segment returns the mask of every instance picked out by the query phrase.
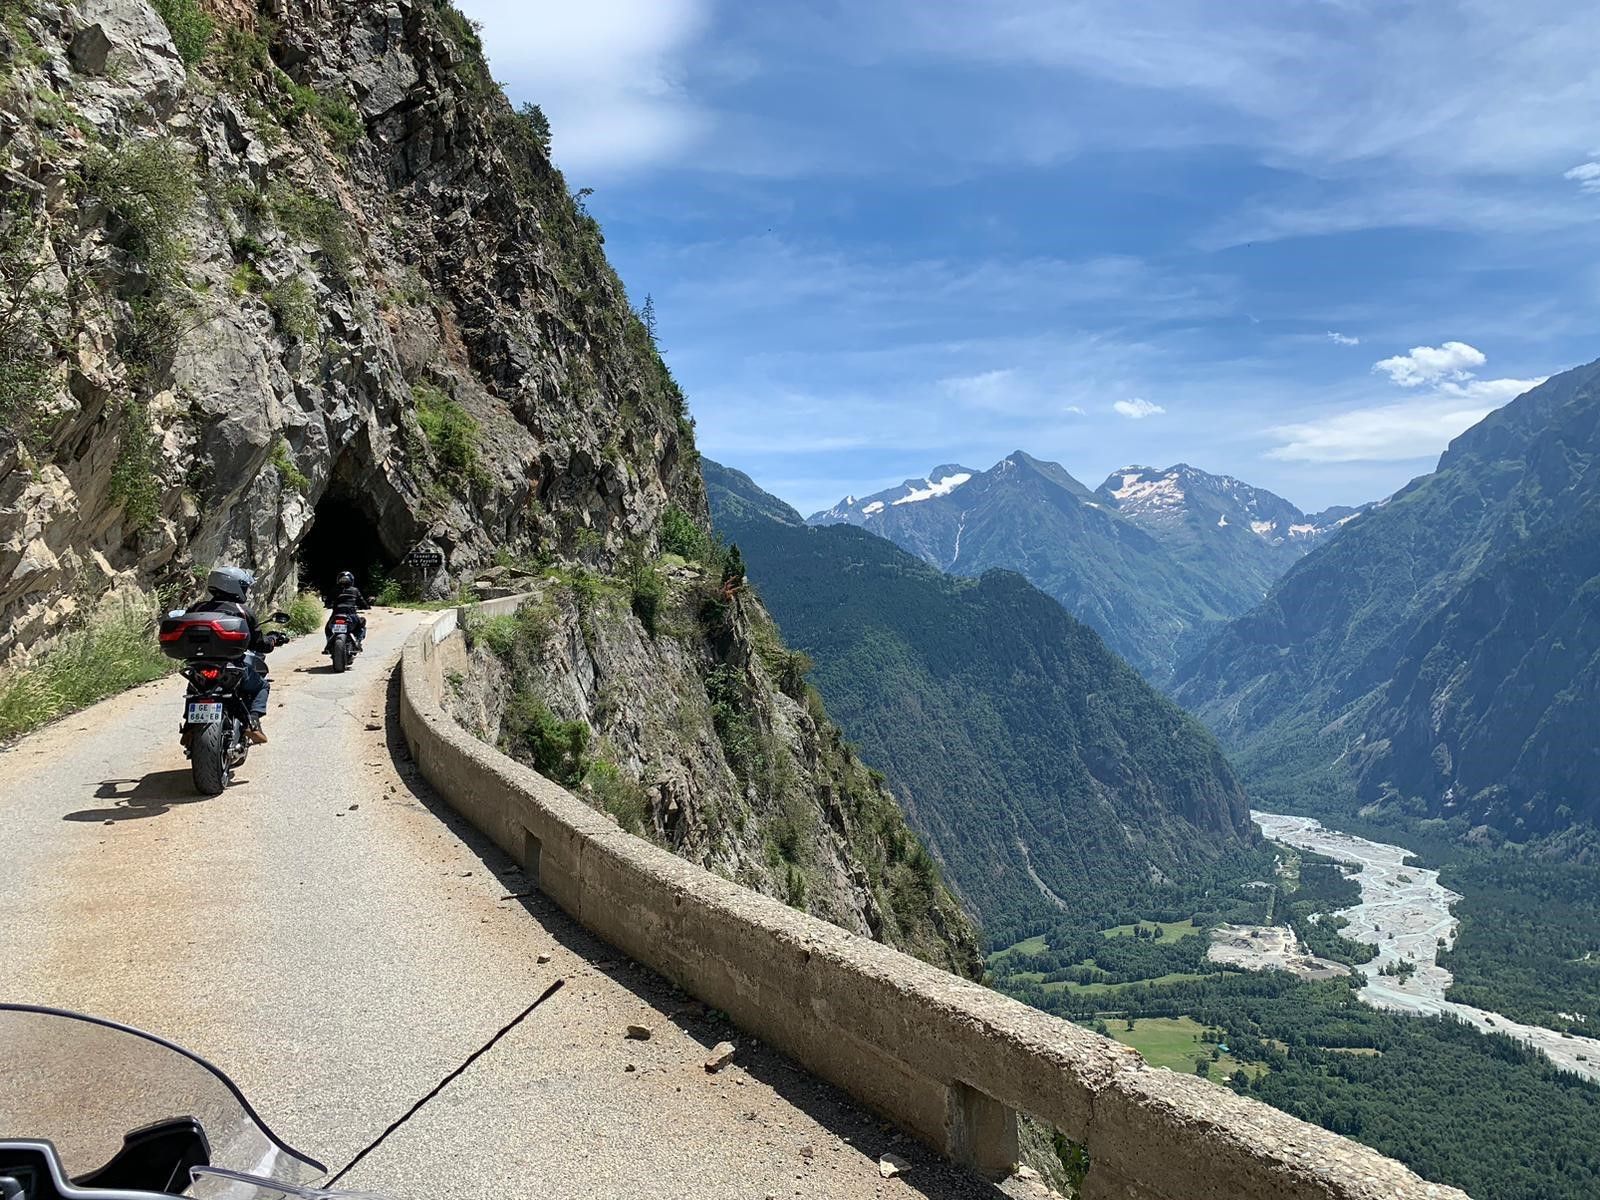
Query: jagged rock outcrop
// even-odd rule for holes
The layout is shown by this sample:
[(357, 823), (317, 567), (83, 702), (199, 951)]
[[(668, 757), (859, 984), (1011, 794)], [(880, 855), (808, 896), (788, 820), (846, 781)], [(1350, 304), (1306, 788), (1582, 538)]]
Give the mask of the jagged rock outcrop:
[(356, 564), (438, 593), (499, 549), (539, 549), (607, 566), (630, 546), (650, 547), (667, 506), (705, 515), (684, 404), (601, 251), (601, 234), (549, 162), (541, 116), (514, 113), (490, 79), (474, 33), (456, 10), (434, 0), (167, 1), (176, 36), (146, 0), (5, 0), (0, 28), (0, 240), (7, 366), (0, 391), (0, 659), (40, 644), (86, 602), (117, 586), (185, 591), (192, 571), (224, 558), (256, 567), (272, 591), (296, 585), (312, 528)]

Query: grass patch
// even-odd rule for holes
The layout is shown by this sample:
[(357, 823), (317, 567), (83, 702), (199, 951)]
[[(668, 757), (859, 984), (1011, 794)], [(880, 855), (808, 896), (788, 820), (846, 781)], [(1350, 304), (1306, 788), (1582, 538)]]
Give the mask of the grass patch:
[(63, 636), (32, 664), (0, 673), (0, 741), (9, 740), (116, 693), (167, 674), (175, 665), (161, 654), (149, 616), (129, 610)]
[(994, 964), (1014, 954), (1019, 955), (1035, 955), (1044, 953), (1049, 949), (1045, 935), (1036, 935), (1017, 942), (1001, 950), (995, 951), (988, 956), (989, 964)]
[(155, 462), (156, 437), (151, 422), (148, 406), (144, 401), (130, 397), (122, 402), (120, 437), (118, 452), (108, 484), (107, 494), (112, 501), (121, 506), (126, 527), (135, 531), (144, 531), (154, 524), (158, 513), (160, 484)]
[(286, 625), (291, 632), (299, 635), (310, 634), (322, 628), (324, 623), (324, 606), (320, 598), (313, 593), (301, 592), (283, 609), (289, 618)]
[(215, 22), (197, 0), (152, 0), (152, 5), (167, 27), (180, 57), (187, 67), (194, 67), (204, 60), (215, 29)]
[(0, 435), (8, 434), (20, 442), (31, 442), (42, 433), (38, 428), (53, 392), (54, 360), (47, 331), (59, 305), (55, 294), (40, 282), (47, 265), (37, 252), (42, 234), (39, 216), (22, 196), (14, 196), (0, 204)]
[(162, 285), (180, 282), (187, 250), (180, 235), (184, 219), (195, 201), (197, 183), (191, 158), (173, 137), (123, 140), (113, 150), (97, 146), (86, 159), (84, 179), (88, 186), (128, 227), (123, 247), (145, 266)]
[(583, 787), (591, 796), (597, 807), (615, 817), (620, 827), (630, 833), (640, 836), (646, 832), (649, 818), (649, 806), (645, 790), (639, 782), (627, 776), (617, 765), (602, 757), (590, 762), (583, 778)]
[(455, 400), (436, 386), (419, 382), (412, 389), (416, 405), (416, 415), (426, 441), (441, 465), (447, 469), (458, 482), (484, 487), (490, 482), (479, 460), (478, 451), (481, 430), (477, 421)]
[(276, 220), (286, 233), (314, 242), (341, 278), (347, 277), (356, 262), (356, 250), (344, 212), (336, 203), (323, 197), (289, 186), (280, 186), (272, 189), (268, 196), (268, 203)]
[(293, 460), (286, 439), (279, 437), (272, 448), (270, 461), (279, 474), (283, 482), (303, 496), (309, 489), (309, 479), (297, 466)]
[(303, 342), (315, 339), (319, 326), (316, 304), (310, 288), (303, 278), (296, 276), (266, 292), (265, 299), (280, 329)]
[(1186, 1016), (1171, 1018), (1162, 1017), (1144, 1018), (1127, 1021), (1108, 1021), (1108, 1034), (1118, 1041), (1139, 1051), (1150, 1065), (1187, 1073), (1196, 1073), (1196, 1059), (1205, 1059), (1208, 1063), (1205, 1073), (1208, 1077), (1219, 1080), (1231, 1078), (1236, 1071), (1243, 1070), (1250, 1079), (1267, 1072), (1266, 1064), (1243, 1061), (1216, 1050), (1219, 1044), (1200, 1022)]

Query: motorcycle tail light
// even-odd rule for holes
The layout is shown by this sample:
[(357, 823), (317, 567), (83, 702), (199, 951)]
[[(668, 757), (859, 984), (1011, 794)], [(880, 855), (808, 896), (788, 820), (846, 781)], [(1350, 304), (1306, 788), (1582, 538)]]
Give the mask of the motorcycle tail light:
[(201, 678), (209, 682), (213, 682), (220, 678), (221, 674), (221, 669), (217, 667), (204, 667), (199, 669), (198, 673)]

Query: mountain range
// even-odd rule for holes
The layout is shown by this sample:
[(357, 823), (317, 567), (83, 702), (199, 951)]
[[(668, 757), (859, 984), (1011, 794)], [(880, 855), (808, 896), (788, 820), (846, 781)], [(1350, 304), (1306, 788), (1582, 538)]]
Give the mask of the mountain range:
[(1151, 680), (1164, 683), (1182, 660), (1228, 619), (1248, 611), (1298, 558), (1360, 514), (1357, 509), (1337, 509), (1309, 516), (1274, 493), (1182, 464), (1162, 470), (1133, 466), (1116, 471), (1093, 492), (1059, 465), (1017, 451), (985, 472), (950, 463), (894, 488), (859, 498), (852, 496), (808, 519), (811, 525), (852, 524), (887, 538), (944, 572), (975, 576), (997, 566), (1019, 572), (1066, 607)]
[(1586, 841), (1600, 817), (1600, 740), (1594, 733), (1600, 693), (1600, 362), (1554, 376), (1483, 419), (1451, 443), (1433, 473), (1418, 479), (1291, 568), (1259, 606), (1233, 622), (1177, 674), (1174, 693), (1239, 752), (1256, 800), (1310, 807), (1366, 805), (1498, 831), (1515, 840), (1554, 833)]
[[(1063, 912), (1109, 916), (1157, 899), (1167, 884), (1192, 885), (1229, 856), (1249, 854), (1258, 843), (1243, 791), (1213, 737), (1107, 648), (1095, 632), (1018, 574), (995, 569), (973, 579), (948, 575), (865, 530), (841, 526), (807, 527), (800, 515), (738, 472), (703, 461), (715, 527), (740, 547), (752, 579), (790, 642), (815, 657), (814, 680), (828, 707), (869, 762), (883, 771), (914, 825), (945, 865), (947, 878), (993, 940), (1027, 918)], [(1148, 536), (1126, 521), (1130, 538)]]

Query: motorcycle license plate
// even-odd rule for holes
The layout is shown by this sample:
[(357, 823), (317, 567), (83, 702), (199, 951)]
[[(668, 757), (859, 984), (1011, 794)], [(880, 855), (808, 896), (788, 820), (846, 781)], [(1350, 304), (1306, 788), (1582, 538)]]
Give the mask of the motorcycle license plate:
[(189, 703), (187, 713), (187, 723), (193, 725), (204, 725), (220, 723), (223, 718), (223, 705), (219, 702), (213, 703)]
[(340, 621), (333, 624), (333, 632), (345, 632), (347, 628), (346, 622)]

